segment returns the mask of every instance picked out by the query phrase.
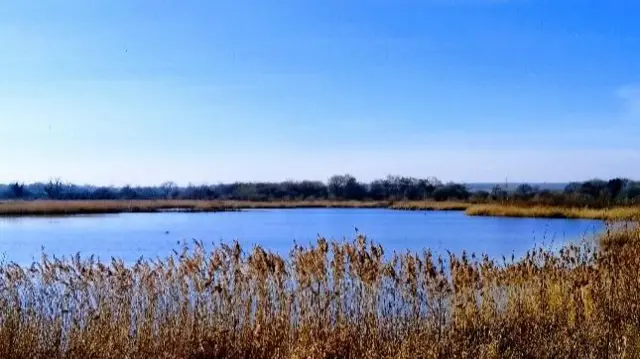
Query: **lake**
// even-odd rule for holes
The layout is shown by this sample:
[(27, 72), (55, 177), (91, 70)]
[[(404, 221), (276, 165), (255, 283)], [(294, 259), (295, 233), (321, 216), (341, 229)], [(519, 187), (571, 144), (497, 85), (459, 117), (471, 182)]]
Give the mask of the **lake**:
[(374, 241), (383, 245), (387, 252), (408, 250), (415, 251), (430, 248), (437, 253), (444, 254), (447, 250), (457, 253), (464, 251), (487, 254), (495, 258), (514, 255), (518, 257), (535, 246), (556, 247), (569, 241), (578, 241), (584, 237), (592, 238), (605, 227), (601, 221), (568, 219), (537, 219), (482, 217), (468, 217), (462, 212), (441, 212), (397, 211), (385, 209), (270, 209), (235, 212), (201, 213), (170, 212), (166, 213), (131, 213), (108, 215), (61, 217), (53, 218), (29, 217), (0, 219), (0, 252), (6, 259), (23, 265), (39, 258), (43, 248), (47, 254), (70, 255), (79, 252), (84, 256), (94, 254), (102, 260), (108, 260), (113, 256), (132, 262), (142, 256), (146, 258), (166, 257), (174, 249), (179, 249), (178, 241), (202, 240), (207, 244), (238, 240), (247, 252), (253, 244), (259, 244), (268, 249), (286, 255), (295, 241), (301, 244), (313, 243), (319, 234), (332, 239), (354, 238), (357, 229)]

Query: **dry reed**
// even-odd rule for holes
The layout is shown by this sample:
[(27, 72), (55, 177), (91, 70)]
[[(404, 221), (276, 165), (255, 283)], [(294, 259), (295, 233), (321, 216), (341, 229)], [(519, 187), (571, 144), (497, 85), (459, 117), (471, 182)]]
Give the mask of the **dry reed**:
[(640, 244), (640, 230), (634, 227), (606, 234), (599, 249), (586, 244), (570, 246), (557, 253), (535, 249), (518, 261), (497, 260), (465, 254), (436, 258), (428, 249), (421, 253), (385, 253), (383, 248), (359, 236), (352, 242), (329, 242), (320, 237), (315, 245), (307, 247), (295, 246), (286, 259), (256, 246), (245, 254), (238, 244), (218, 246), (209, 250), (199, 241), (162, 260), (142, 260), (130, 266), (115, 258), (107, 263), (77, 256), (67, 259), (44, 257), (29, 267), (8, 263), (0, 264), (0, 359), (208, 358), (640, 358), (640, 256), (636, 255)]
[(601, 209), (591, 208), (562, 207), (546, 206), (525, 206), (496, 204), (472, 205), (466, 209), (466, 214), (472, 216), (520, 217), (543, 218), (572, 218), (593, 219), (610, 221), (615, 220), (632, 220), (640, 218), (640, 206), (613, 207)]
[(40, 200), (38, 201), (10, 201), (0, 202), (0, 216), (49, 216), (138, 212), (184, 211), (193, 212), (205, 212), (234, 211), (246, 209), (325, 208), (387, 208), (397, 210), (436, 211), (463, 211), (472, 216), (528, 217), (551, 218), (579, 218), (609, 220), (626, 220), (640, 218), (640, 206), (615, 207), (602, 209), (557, 207), (549, 206), (532, 206), (493, 204), (473, 204), (468, 202), (448, 201), (401, 201), (397, 202), (389, 201), (340, 201), (318, 200), (296, 201), (269, 201), (265, 202), (237, 201), (169, 200), (135, 200), (131, 201), (121, 200), (101, 201), (103, 200), (65, 201)]
[(33, 216), (44, 215), (48, 216), (86, 214), (98, 214), (136, 212), (159, 212), (173, 210), (196, 212), (213, 212), (246, 209), (273, 208), (388, 208), (389, 202), (363, 201), (276, 201), (262, 202), (240, 201), (214, 201), (192, 200), (97, 200), (68, 201), (40, 200), (38, 201), (10, 201), (0, 202), (0, 216)]
[(473, 205), (469, 202), (451, 201), (402, 201), (393, 203), (390, 207), (391, 209), (402, 210), (413, 210), (420, 211), (418, 210), (429, 211), (463, 211)]

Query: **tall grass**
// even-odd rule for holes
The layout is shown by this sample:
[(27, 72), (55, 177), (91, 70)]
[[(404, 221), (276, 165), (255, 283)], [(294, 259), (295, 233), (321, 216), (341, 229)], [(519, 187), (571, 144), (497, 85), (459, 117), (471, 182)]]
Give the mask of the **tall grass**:
[(413, 210), (436, 211), (463, 211), (472, 206), (469, 202), (453, 201), (402, 201), (393, 203), (390, 207), (391, 209), (402, 210)]
[(386, 208), (398, 210), (432, 211), (466, 211), (467, 215), (478, 216), (524, 217), (557, 218), (581, 218), (607, 220), (626, 220), (640, 218), (640, 206), (613, 207), (604, 209), (547, 206), (536, 206), (500, 204), (474, 204), (469, 202), (449, 201), (334, 201), (325, 200), (281, 201), (254, 202), (250, 201), (227, 201), (217, 200), (213, 201), (193, 200), (112, 200), (108, 201), (96, 200), (72, 201), (66, 200), (41, 200), (37, 201), (8, 201), (0, 202), (0, 216), (50, 216), (88, 214), (99, 214), (137, 212), (158, 212), (174, 210), (193, 212), (206, 212), (233, 211), (245, 209), (306, 208)]
[(0, 266), (0, 359), (163, 358), (640, 358), (640, 258), (640, 229), (629, 228), (605, 235), (599, 249), (586, 245), (568, 247), (557, 253), (535, 249), (518, 261), (497, 260), (465, 254), (436, 258), (428, 249), (421, 253), (387, 253), (361, 236), (350, 242), (329, 242), (321, 238), (312, 247), (295, 246), (286, 258), (255, 247), (246, 254), (237, 243), (208, 249), (198, 241), (163, 260), (141, 261), (129, 266), (116, 258), (105, 264), (90, 258), (56, 259), (43, 255), (41, 261), (28, 267), (7, 263)]
[(367, 201), (277, 201), (261, 202), (239, 201), (218, 201), (184, 200), (95, 200), (69, 201), (65, 200), (49, 201), (10, 201), (0, 202), (0, 216), (20, 216), (94, 214), (99, 214), (133, 212), (158, 212), (172, 210), (177, 210), (195, 212), (211, 212), (261, 208), (375, 208), (388, 207), (389, 202)]
[(523, 217), (548, 218), (576, 218), (606, 220), (632, 220), (640, 218), (640, 206), (614, 207), (601, 209), (589, 208), (564, 207), (546, 206), (526, 206), (495, 204), (487, 204), (483, 205), (475, 205), (471, 206), (466, 209), (466, 215), (475, 216)]
[(46, 201), (10, 201), (0, 202), (0, 215), (7, 216), (23, 216), (28, 215), (32, 216), (45, 215), (49, 216), (56, 215), (91, 214), (100, 214), (130, 212), (155, 212), (171, 210), (198, 211), (221, 211), (227, 209), (219, 202), (214, 202), (183, 200), (178, 201), (166, 200), (136, 200), (132, 201), (120, 200), (98, 200), (92, 201), (88, 200), (76, 201), (48, 200)]

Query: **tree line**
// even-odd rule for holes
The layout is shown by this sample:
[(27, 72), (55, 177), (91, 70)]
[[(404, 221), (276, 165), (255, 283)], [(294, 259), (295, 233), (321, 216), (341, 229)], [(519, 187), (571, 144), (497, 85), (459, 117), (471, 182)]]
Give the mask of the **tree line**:
[(617, 178), (606, 181), (597, 179), (581, 182), (570, 183), (562, 190), (543, 189), (534, 185), (524, 184), (511, 188), (506, 185), (495, 185), (491, 191), (475, 190), (464, 184), (458, 183), (444, 183), (436, 178), (418, 178), (398, 176), (390, 176), (367, 183), (359, 181), (349, 174), (332, 176), (326, 183), (321, 181), (247, 182), (240, 182), (224, 184), (179, 186), (171, 182), (167, 182), (159, 186), (125, 186), (121, 187), (78, 185), (55, 180), (44, 183), (25, 184), (17, 182), (6, 185), (0, 185), (0, 199), (9, 200), (27, 200), (42, 199), (65, 200), (143, 200), (166, 199), (266, 201), (285, 200), (374, 200), (378, 201), (429, 200), (442, 201), (449, 200), (470, 201), (479, 203), (490, 202), (506, 202), (554, 205), (579, 205), (602, 206), (614, 204), (631, 204), (640, 203), (640, 182)]

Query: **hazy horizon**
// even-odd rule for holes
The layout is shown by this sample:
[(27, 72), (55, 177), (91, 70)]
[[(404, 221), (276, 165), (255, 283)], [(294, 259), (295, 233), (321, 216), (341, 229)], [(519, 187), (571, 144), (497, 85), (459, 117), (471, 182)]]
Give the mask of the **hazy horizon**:
[(555, 183), (617, 177), (640, 178), (640, 147), (640, 23), (636, 20), (640, 4), (620, 0), (575, 4), (569, 1), (407, 0), (393, 2), (328, 0), (303, 2), (284, 0), (275, 2), (229, 1), (152, 2), (148, 0), (51, 1), (46, 3), (8, 2), (0, 10), (0, 154), (0, 183), (45, 181), (57, 177), (72, 183), (106, 185), (151, 185), (173, 180), (178, 184), (315, 179), (324, 181), (333, 174), (348, 173), (363, 181), (395, 174), (417, 177), (435, 176), (446, 182), (518, 182)]
[[(50, 178), (50, 179), (31, 182), (18, 181), (6, 182), (0, 182), (0, 186), (7, 186), (16, 183), (27, 185), (45, 184), (58, 181), (63, 184), (69, 184), (81, 186), (99, 187), (103, 186), (110, 187), (123, 187), (127, 186), (146, 187), (158, 187), (168, 183), (171, 183), (181, 187), (208, 185), (214, 186), (220, 184), (259, 182), (264, 183), (281, 183), (289, 181), (299, 182), (306, 181), (328, 183), (329, 178), (325, 179), (314, 179), (310, 178), (302, 179), (286, 179), (270, 181), (246, 181), (214, 182), (206, 181), (182, 183), (169, 180), (156, 183), (140, 183), (136, 184), (132, 183), (117, 184), (107, 183), (80, 183), (67, 181), (62, 178)], [(449, 183), (459, 183), (476, 188), (490, 188), (495, 185), (514, 187), (521, 184), (528, 184), (536, 186), (541, 185), (545, 188), (559, 188), (573, 182), (580, 183), (591, 180), (608, 180), (610, 179), (596, 178), (570, 181), (566, 182), (546, 182), (508, 181), (468, 182), (443, 180), (437, 177), (434, 177), (444, 184)], [(379, 178), (367, 179), (362, 179), (356, 178), (358, 182), (367, 184), (377, 180), (382, 180), (388, 178), (384, 176)], [(629, 180), (635, 181), (633, 178)]]

